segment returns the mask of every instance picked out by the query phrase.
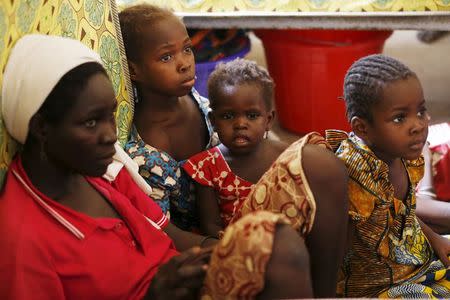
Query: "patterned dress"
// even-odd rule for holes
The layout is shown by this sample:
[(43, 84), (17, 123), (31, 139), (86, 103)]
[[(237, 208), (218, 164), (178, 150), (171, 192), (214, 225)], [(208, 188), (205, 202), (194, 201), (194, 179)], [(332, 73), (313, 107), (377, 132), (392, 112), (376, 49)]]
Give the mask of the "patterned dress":
[[(184, 230), (191, 230), (198, 227), (198, 218), (196, 215), (194, 192), (192, 179), (183, 171), (182, 166), (186, 161), (177, 161), (166, 152), (146, 144), (139, 134), (134, 126), (132, 126), (128, 142), (124, 149), (139, 166), (139, 172), (141, 175), (153, 189), (151, 196), (159, 205), (165, 214), (170, 217), (172, 222), (180, 228)], [(208, 114), (210, 110), (208, 99), (202, 97), (193, 89), (190, 94), (192, 99), (197, 103), (207, 126), (209, 137), (207, 148), (217, 145), (218, 141), (217, 137), (214, 133), (212, 126), (208, 118)]]
[(192, 157), (183, 165), (183, 169), (199, 184), (213, 188), (218, 192), (219, 197), (218, 202), (220, 210), (220, 214), (224, 227), (228, 226), (229, 222), (236, 212), (241, 207), (242, 203), (249, 193), (253, 184), (241, 178), (233, 173), (218, 147), (215, 147), (198, 154)]
[(329, 148), (325, 140), (317, 133), (310, 133), (288, 147), (277, 159), (270, 168), (253, 187), (241, 208), (235, 215), (219, 243), (213, 251), (205, 280), (205, 284), (202, 293), (202, 300), (241, 299), (252, 299), (263, 290), (264, 286), (266, 267), (271, 255), (276, 224), (289, 224), (304, 237), (309, 233), (312, 228), (316, 209), (315, 200), (304, 172), (302, 164), (302, 154), (304, 146), (308, 144), (314, 144)]
[(346, 297), (418, 298), (428, 298), (432, 295), (438, 297), (449, 297), (450, 293), (448, 289), (447, 272), (440, 261), (435, 260), (432, 249), (418, 222), (415, 212), (416, 204), (415, 189), (417, 184), (423, 175), (424, 162), (423, 157), (413, 160), (402, 160), (410, 181), (409, 193), (405, 201), (394, 198), (394, 189), (388, 178), (389, 172), (388, 166), (382, 161), (354, 134), (347, 135), (345, 132), (332, 130), (327, 132), (327, 140), (336, 152), (337, 156), (345, 162), (349, 175), (349, 216), (356, 226), (350, 249), (345, 256), (339, 277), (337, 294)]

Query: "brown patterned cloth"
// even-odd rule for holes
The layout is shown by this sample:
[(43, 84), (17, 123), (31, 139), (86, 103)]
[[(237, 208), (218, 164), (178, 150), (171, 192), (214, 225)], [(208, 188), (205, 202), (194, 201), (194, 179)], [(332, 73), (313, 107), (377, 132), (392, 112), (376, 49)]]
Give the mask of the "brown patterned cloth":
[(302, 153), (303, 147), (307, 144), (316, 144), (328, 149), (332, 149), (321, 135), (315, 132), (312, 132), (290, 145), (280, 156), (271, 167), (254, 186), (247, 199), (243, 204), (241, 209), (233, 218), (232, 222), (251, 212), (259, 210), (265, 210), (277, 213), (281, 213), (285, 215), (291, 223), (293, 228), (303, 236), (310, 232), (314, 221), (316, 206), (314, 196), (310, 188), (303, 169), (302, 162)]
[(263, 290), (265, 277), (266, 266), (271, 256), (276, 224), (289, 224), (304, 237), (311, 229), (314, 219), (316, 207), (314, 197), (305, 176), (302, 164), (302, 149), (307, 144), (315, 144), (330, 148), (322, 136), (317, 133), (310, 133), (294, 143), (285, 150), (253, 188), (241, 209), (235, 216), (225, 231), (222, 239), (213, 251), (202, 294), (202, 300), (217, 299), (252, 299)]
[(233, 224), (227, 227), (223, 237), (219, 243), (215, 248), (212, 254), (202, 293), (202, 300), (239, 299), (252, 299), (263, 290), (264, 286), (266, 266), (271, 256), (273, 246), (274, 236), (277, 224), (289, 224), (289, 222), (282, 214), (275, 214), (264, 211), (260, 211), (247, 215)]

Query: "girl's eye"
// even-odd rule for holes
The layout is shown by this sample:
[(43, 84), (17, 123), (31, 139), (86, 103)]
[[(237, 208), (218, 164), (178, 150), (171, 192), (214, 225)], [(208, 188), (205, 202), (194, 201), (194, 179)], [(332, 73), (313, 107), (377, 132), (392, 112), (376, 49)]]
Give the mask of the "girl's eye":
[(159, 59), (163, 62), (168, 62), (172, 57), (172, 55), (168, 54), (164, 55)]
[(89, 120), (85, 122), (85, 126), (88, 128), (94, 128), (96, 125), (96, 120)]
[(400, 123), (404, 121), (405, 119), (406, 118), (402, 115), (400, 115), (395, 117), (394, 116), (393, 122), (396, 123)]
[(247, 114), (247, 118), (251, 120), (257, 119), (260, 115), (261, 114), (254, 112), (249, 113)]
[(184, 48), (184, 52), (188, 54), (189, 54), (193, 53), (192, 46), (188, 46)]
[(222, 119), (227, 120), (231, 119), (233, 118), (233, 114), (231, 113), (223, 113), (221, 116)]
[(426, 108), (423, 109), (417, 113), (417, 116), (420, 118), (425, 118), (423, 119), (429, 118), (429, 115)]

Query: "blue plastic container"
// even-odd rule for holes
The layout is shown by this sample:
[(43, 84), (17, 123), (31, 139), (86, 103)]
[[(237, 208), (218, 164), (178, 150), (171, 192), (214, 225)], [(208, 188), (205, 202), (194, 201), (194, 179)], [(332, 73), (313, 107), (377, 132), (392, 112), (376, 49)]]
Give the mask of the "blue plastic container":
[(250, 43), (247, 43), (247, 46), (237, 53), (233, 55), (225, 57), (217, 61), (212, 62), (196, 63), (196, 80), (194, 86), (201, 96), (208, 97), (207, 84), (208, 79), (210, 74), (214, 71), (216, 65), (222, 62), (228, 62), (233, 60), (237, 58), (243, 58), (250, 50)]

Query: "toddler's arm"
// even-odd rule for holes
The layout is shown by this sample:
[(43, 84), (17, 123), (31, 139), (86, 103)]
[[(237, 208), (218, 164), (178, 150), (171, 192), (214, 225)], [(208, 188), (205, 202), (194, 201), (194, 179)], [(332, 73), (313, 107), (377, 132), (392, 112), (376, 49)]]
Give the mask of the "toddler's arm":
[(217, 199), (218, 199), (215, 191), (212, 187), (206, 186), (200, 184), (196, 184), (197, 198), (197, 209), (199, 217), (200, 225), (201, 230), (203, 234), (209, 235), (217, 237), (219, 235), (219, 231), (223, 231), (223, 225), (222, 220), (220, 216), (220, 210)]

